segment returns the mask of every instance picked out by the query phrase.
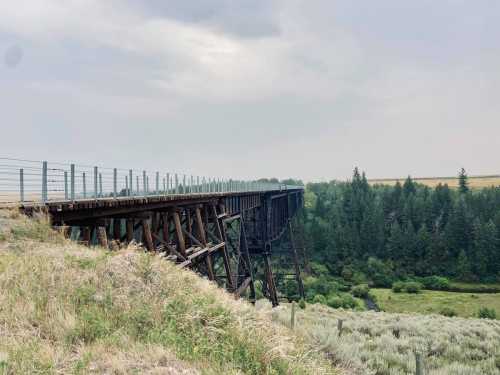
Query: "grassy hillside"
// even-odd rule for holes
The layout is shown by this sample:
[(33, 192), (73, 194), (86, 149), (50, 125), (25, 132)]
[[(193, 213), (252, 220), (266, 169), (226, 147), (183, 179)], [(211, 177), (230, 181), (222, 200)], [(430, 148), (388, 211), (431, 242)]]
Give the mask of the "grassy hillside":
[(376, 296), (378, 305), (383, 311), (397, 313), (442, 313), (444, 309), (455, 312), (457, 316), (466, 317), (476, 317), (479, 309), (485, 307), (495, 310), (500, 317), (500, 294), (483, 294), (448, 292), (440, 291), (423, 291), (417, 294), (399, 293), (395, 293), (389, 289), (372, 289), (371, 292)]
[[(296, 332), (307, 337), (326, 353), (337, 365), (350, 369), (351, 374), (376, 375), (398, 375), (415, 374), (415, 352), (420, 352), (423, 356), (426, 371), (425, 375), (500, 375), (500, 321), (475, 319), (449, 318), (437, 315), (414, 315), (348, 311), (340, 309), (332, 309), (322, 305), (307, 305), (306, 310), (298, 310), (296, 321)], [(286, 326), (290, 323), (290, 306), (281, 306), (271, 312), (275, 320)], [(343, 331), (340, 337), (337, 327), (338, 318), (343, 320)]]
[(29, 220), (13, 212), (0, 210), (0, 374), (103, 374), (331, 374), (336, 372), (330, 365), (287, 328), (271, 322), (270, 318), (243, 301), (235, 301), (233, 297), (190, 271), (180, 270), (165, 260), (133, 248), (114, 253), (97, 248), (90, 249), (67, 241), (51, 230), (45, 220)]
[[(433, 188), (440, 184), (448, 184), (449, 187), (456, 188), (458, 187), (458, 177), (426, 177), (424, 178), (413, 178), (413, 181)], [(500, 176), (470, 176), (468, 179), (470, 188), (481, 188), (495, 186), (500, 186)], [(398, 180), (403, 185), (405, 178), (398, 179), (384, 178), (382, 179), (370, 179), (369, 183), (373, 185), (376, 184), (395, 185)]]

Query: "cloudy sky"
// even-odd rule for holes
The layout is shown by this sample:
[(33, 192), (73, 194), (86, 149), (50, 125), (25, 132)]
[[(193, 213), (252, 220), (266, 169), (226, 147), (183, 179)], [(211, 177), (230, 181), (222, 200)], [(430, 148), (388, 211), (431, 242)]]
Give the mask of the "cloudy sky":
[(0, 156), (67, 161), (122, 167), (144, 168), (242, 178), (273, 176), (320, 180), (348, 177), (356, 164), (371, 177), (454, 175), (462, 165), (472, 174), (500, 173), (500, 0), (345, 0), (341, 1), (289, 0), (106, 0), (8, 0), (0, 1)]

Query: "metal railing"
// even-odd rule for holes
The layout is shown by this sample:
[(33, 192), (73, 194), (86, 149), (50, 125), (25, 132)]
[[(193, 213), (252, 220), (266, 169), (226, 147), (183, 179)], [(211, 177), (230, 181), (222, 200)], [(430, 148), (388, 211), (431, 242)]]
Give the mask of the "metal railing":
[(42, 161), (37, 161), (0, 157), (0, 203), (37, 202), (44, 203), (50, 201), (70, 201), (86, 199), (95, 199), (129, 197), (141, 197), (155, 195), (178, 195), (212, 193), (247, 192), (278, 190), (302, 189), (302, 186), (288, 185), (258, 181), (247, 181), (205, 176), (197, 176), (166, 172), (152, 172), (144, 170), (114, 168)]

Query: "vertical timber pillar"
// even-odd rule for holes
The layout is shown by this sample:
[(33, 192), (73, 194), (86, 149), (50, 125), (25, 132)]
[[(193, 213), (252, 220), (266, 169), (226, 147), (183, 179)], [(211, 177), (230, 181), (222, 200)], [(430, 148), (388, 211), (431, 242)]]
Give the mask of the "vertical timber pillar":
[(179, 248), (179, 252), (180, 252), (182, 256), (186, 257), (186, 248), (184, 235), (182, 229), (180, 218), (178, 211), (174, 211), (173, 215), (176, 234), (178, 244)]
[[(203, 245), (203, 246), (207, 247), (207, 242), (206, 233), (202, 218), (200, 207), (196, 207), (195, 212), (195, 219), (197, 227), (197, 232), (200, 239)], [(206, 262), (208, 276), (210, 280), (215, 280), (215, 275), (213, 265), (212, 257), (210, 253), (207, 253), (205, 260)]]
[(149, 222), (147, 218), (143, 218), (145, 219), (142, 219), (142, 223), (143, 235), (145, 244), (148, 251), (153, 251), (155, 250), (150, 227)]

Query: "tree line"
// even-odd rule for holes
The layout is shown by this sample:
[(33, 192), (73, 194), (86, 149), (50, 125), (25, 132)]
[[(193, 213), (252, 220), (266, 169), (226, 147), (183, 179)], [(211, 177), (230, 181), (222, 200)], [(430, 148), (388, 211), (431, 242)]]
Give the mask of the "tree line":
[(469, 188), (467, 176), (463, 168), (459, 175), (459, 189), (451, 189), (445, 184), (440, 184), (434, 188), (418, 184), (409, 177), (402, 184), (398, 182), (393, 186), (369, 184), (365, 175), (355, 168), (351, 182), (308, 183), (306, 187), (303, 217), (306, 239), (309, 249), (309, 255), (313, 264), (325, 266), (331, 275), (341, 276), (347, 279), (367, 277), (375, 286), (390, 286), (394, 281), (414, 277), (440, 275), (467, 281), (495, 282), (500, 280), (500, 186), (473, 190)]

